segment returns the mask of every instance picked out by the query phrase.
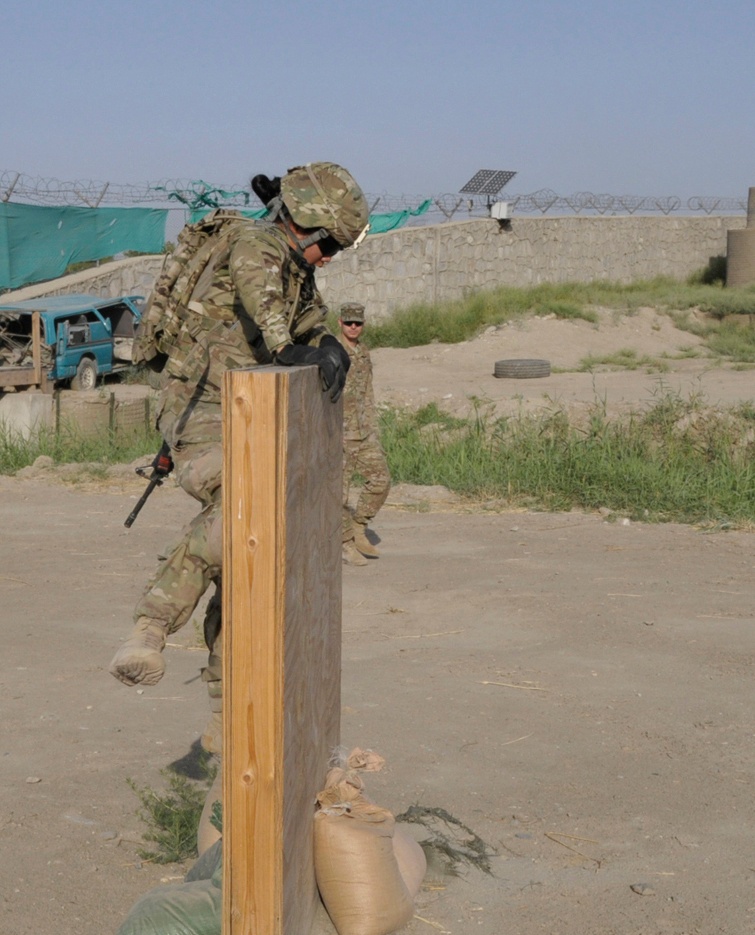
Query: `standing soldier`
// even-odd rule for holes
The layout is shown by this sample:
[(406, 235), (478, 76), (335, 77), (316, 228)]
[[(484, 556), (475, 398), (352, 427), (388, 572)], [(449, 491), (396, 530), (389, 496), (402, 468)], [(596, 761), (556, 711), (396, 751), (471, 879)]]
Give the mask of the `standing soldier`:
[[(177, 481), (202, 507), (170, 554), (162, 560), (135, 609), (133, 630), (112, 659), (110, 673), (127, 685), (155, 685), (165, 672), (162, 654), (168, 636), (186, 624), (210, 583), (219, 581), (221, 570), (221, 386), (224, 370), (274, 363), (281, 365), (316, 365), (333, 403), (340, 397), (349, 363), (347, 353), (324, 325), (327, 310), (315, 285), (314, 272), (339, 251), (359, 244), (367, 230), (368, 210), (364, 194), (348, 171), (332, 162), (316, 162), (290, 169), (281, 179), (255, 175), (251, 186), (269, 210), (265, 221), (250, 221), (236, 212), (219, 209), (198, 224), (185, 227), (175, 252), (156, 282), (135, 346), (134, 360), (165, 371), (168, 378), (159, 402), (158, 428), (169, 446)], [(206, 617), (205, 636), (211, 654), (205, 671), (217, 728), (220, 709), (220, 615), (217, 600)]]
[[(390, 488), (390, 476), (385, 455), (379, 440), (372, 377), (372, 365), (369, 352), (360, 340), (364, 330), (365, 308), (361, 303), (350, 302), (341, 305), (339, 321), (340, 331), (339, 339), (348, 353), (351, 362), (344, 392), (343, 542), (343, 560), (345, 564), (360, 565), (368, 564), (365, 556), (378, 557), (379, 552), (367, 536), (367, 526), (385, 502)], [(350, 509), (348, 500), (351, 478), (356, 471), (365, 479), (354, 511)]]

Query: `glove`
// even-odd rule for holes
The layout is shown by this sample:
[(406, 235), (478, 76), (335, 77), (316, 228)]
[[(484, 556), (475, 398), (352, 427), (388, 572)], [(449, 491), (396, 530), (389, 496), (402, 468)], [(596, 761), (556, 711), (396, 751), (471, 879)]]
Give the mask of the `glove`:
[(323, 391), (330, 391), (331, 402), (337, 402), (341, 395), (350, 363), (347, 352), (333, 336), (328, 335), (323, 338), (320, 347), (304, 345), (286, 345), (276, 353), (276, 363), (286, 366), (316, 365), (319, 370)]

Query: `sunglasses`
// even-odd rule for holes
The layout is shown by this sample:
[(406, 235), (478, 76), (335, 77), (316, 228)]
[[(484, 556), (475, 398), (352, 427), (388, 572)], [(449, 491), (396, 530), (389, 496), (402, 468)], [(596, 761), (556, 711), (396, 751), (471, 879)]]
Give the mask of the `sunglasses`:
[(332, 236), (328, 234), (328, 236), (318, 241), (317, 244), (323, 257), (332, 257), (343, 249), (341, 244)]
[(361, 321), (343, 321), (344, 326), (349, 327), (362, 327), (365, 323)]

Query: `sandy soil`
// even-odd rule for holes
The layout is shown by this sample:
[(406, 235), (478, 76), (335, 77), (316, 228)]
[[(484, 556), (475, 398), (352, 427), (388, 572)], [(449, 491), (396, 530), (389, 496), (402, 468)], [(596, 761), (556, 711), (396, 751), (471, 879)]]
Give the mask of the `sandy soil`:
[[(470, 867), (453, 877), (432, 866), (407, 932), (495, 935), (740, 935), (755, 931), (755, 859), (753, 849), (753, 536), (744, 532), (706, 533), (686, 526), (606, 522), (600, 515), (475, 512), (435, 491), (398, 489), (376, 523), (384, 554), (365, 568), (344, 568), (343, 742), (377, 749), (388, 761), (384, 772), (369, 777), (368, 792), (377, 802), (399, 813), (412, 804), (444, 808), (474, 830), (491, 847), (491, 875)], [(0, 935), (102, 935), (115, 930), (138, 897), (163, 881), (181, 879), (186, 867), (145, 864), (136, 854), (143, 827), (126, 777), (161, 789), (160, 771), (172, 764), (190, 771), (207, 711), (196, 630), (190, 623), (167, 648), (168, 673), (157, 687), (131, 691), (110, 677), (106, 668), (160, 547), (193, 512), (190, 499), (171, 485), (158, 490), (130, 532), (122, 524), (143, 484), (126, 473), (98, 487), (41, 475), (0, 479), (4, 664), (0, 673), (4, 717), (0, 752)], [(536, 321), (525, 327), (507, 327), (461, 347), (375, 352), (379, 398), (410, 402), (432, 398), (467, 406), (469, 394), (492, 398), (499, 407), (549, 405), (552, 398), (583, 406), (604, 392), (617, 407), (651, 399), (657, 377), (639, 372), (591, 376), (564, 372), (542, 380), (506, 381), (491, 377), (495, 359), (542, 356), (565, 368), (586, 354), (627, 347), (656, 356), (694, 342), (649, 312), (618, 323)], [(751, 398), (752, 374), (674, 360), (664, 381), (680, 389), (701, 387), (714, 403)]]

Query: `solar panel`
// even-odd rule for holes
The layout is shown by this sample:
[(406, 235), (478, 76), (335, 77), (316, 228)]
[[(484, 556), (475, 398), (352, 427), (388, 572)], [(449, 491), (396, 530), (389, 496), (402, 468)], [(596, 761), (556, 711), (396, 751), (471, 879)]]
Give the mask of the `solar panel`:
[(497, 195), (503, 188), (517, 173), (514, 171), (481, 169), (460, 189), (460, 193), (493, 196)]

